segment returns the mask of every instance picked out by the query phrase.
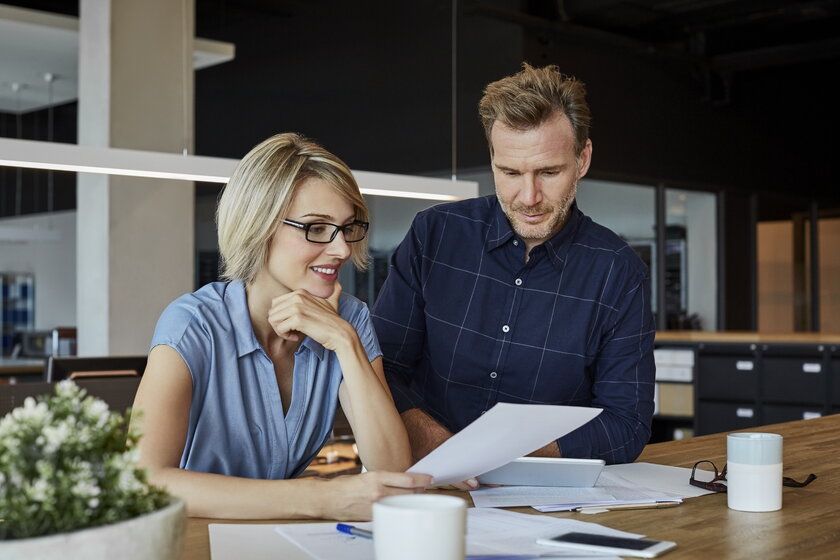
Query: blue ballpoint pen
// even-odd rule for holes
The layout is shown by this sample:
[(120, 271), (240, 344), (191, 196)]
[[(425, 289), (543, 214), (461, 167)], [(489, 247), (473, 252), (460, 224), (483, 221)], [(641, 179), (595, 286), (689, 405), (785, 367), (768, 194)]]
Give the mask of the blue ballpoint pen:
[[(545, 555), (539, 554), (510, 554), (467, 555), (465, 560), (516, 560), (535, 559), (553, 556), (549, 553)], [(367, 539), (373, 539), (373, 532), (365, 529), (358, 528), (354, 526), (342, 523), (338, 523), (335, 528), (340, 532), (354, 536)]]
[(369, 539), (373, 539), (373, 532), (368, 530), (363, 529), (350, 525), (342, 523), (338, 523), (335, 528), (340, 532), (348, 534), (354, 536)]

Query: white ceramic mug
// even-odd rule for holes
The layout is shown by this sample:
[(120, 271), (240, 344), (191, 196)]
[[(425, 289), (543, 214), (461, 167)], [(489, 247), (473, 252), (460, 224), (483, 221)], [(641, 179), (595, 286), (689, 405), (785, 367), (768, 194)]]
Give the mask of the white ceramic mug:
[(727, 502), (730, 509), (753, 512), (765, 512), (779, 510), (782, 506), (782, 459), (783, 439), (781, 435), (770, 433), (735, 433), (727, 435)]
[(430, 494), (410, 494), (386, 497), (373, 504), (373, 519), (375, 560), (463, 560), (465, 555), (466, 519), (466, 503), (463, 499), (451, 496)]

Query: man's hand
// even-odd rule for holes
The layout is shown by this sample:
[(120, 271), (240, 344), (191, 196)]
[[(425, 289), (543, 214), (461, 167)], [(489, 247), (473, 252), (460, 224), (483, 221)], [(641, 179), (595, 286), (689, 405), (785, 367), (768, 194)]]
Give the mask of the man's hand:
[[(450, 431), (436, 421), (423, 410), (416, 408), (405, 411), (401, 415), (408, 434), (414, 461), (418, 461), (430, 453), (453, 435)], [(453, 489), (466, 491), (478, 488), (478, 482), (475, 478), (471, 478), (466, 481), (448, 486)]]
[(536, 450), (529, 454), (529, 456), (536, 457), (541, 457), (558, 458), (562, 456), (558, 445), (556, 441), (552, 441), (543, 447)]

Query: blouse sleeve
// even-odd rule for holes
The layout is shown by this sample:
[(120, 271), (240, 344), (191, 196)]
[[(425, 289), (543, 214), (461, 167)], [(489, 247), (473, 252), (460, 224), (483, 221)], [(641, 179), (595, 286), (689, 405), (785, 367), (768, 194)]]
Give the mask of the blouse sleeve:
[(340, 315), (348, 321), (355, 329), (366, 352), (369, 361), (371, 362), (382, 355), (378, 340), (375, 333), (371, 319), (369, 310), (366, 304), (354, 297), (347, 294), (341, 294), (339, 310)]

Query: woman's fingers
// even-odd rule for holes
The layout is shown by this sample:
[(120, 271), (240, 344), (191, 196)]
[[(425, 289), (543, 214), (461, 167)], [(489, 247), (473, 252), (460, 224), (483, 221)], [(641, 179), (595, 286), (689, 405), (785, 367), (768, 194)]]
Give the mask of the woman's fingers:
[(343, 289), (340, 283), (336, 280), (334, 291), (327, 300), (333, 310), (337, 312), (338, 309), (339, 299)]

